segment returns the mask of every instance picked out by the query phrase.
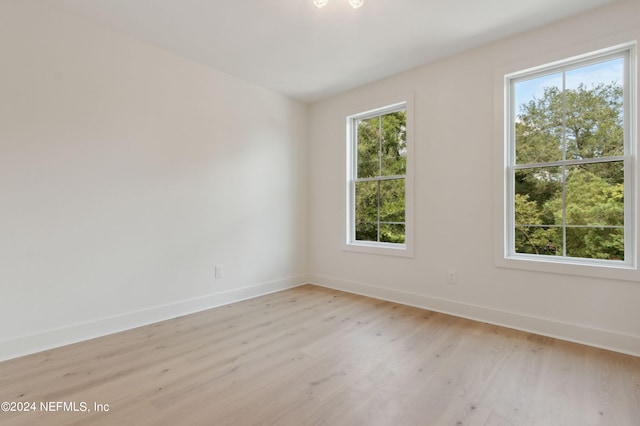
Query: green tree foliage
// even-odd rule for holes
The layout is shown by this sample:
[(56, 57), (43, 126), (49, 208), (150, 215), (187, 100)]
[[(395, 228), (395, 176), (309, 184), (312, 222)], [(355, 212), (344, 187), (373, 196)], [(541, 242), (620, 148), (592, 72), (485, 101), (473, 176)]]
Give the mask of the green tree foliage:
[(529, 194), (515, 194), (515, 213), (516, 217), (519, 222), (516, 226), (516, 235), (515, 233), (517, 251), (521, 253), (538, 254), (555, 255), (559, 251), (562, 253), (561, 247), (558, 247), (558, 241), (561, 241), (561, 235), (558, 228), (552, 227), (544, 227), (542, 213), (535, 201), (529, 201)]
[[(563, 212), (562, 200), (558, 198), (551, 200), (545, 204), (544, 209), (553, 215), (556, 223), (561, 223), (564, 214), (566, 216), (567, 229), (566, 242), (567, 255), (573, 257), (624, 260), (624, 243), (622, 226), (624, 222), (624, 188), (622, 183), (611, 184), (592, 171), (576, 167), (569, 172), (566, 185), (566, 208)], [(616, 161), (615, 165), (622, 169), (622, 164)]]
[(355, 202), (356, 240), (401, 243), (405, 243), (405, 181), (403, 177), (406, 172), (406, 111), (399, 111), (357, 121), (357, 179), (364, 179), (387, 177), (398, 177), (393, 179), (357, 181)]
[(545, 88), (542, 98), (535, 98), (521, 105), (516, 121), (516, 164), (533, 166), (518, 169), (515, 174), (515, 243), (517, 253), (562, 255), (566, 249), (566, 255), (571, 257), (620, 260), (624, 258), (624, 170), (623, 163), (615, 159), (611, 161), (570, 165), (541, 166), (545, 163), (566, 160), (590, 160), (623, 155), (623, 90), (618, 84), (596, 84), (590, 89), (581, 84), (575, 89), (560, 90), (556, 87)]

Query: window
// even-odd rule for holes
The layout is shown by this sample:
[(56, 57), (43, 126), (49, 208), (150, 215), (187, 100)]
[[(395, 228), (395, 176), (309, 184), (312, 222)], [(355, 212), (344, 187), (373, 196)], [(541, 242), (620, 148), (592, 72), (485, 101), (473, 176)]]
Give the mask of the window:
[(507, 151), (506, 218), (506, 258), (592, 265), (630, 267), (635, 266), (635, 161), (632, 125), (634, 121), (633, 72), (633, 49), (627, 46), (506, 76)]
[(348, 137), (348, 207), (347, 244), (350, 249), (359, 248), (369, 252), (406, 255), (410, 255), (409, 245), (410, 219), (407, 206), (410, 183), (408, 176), (409, 167), (408, 105), (407, 100), (381, 108), (347, 117)]

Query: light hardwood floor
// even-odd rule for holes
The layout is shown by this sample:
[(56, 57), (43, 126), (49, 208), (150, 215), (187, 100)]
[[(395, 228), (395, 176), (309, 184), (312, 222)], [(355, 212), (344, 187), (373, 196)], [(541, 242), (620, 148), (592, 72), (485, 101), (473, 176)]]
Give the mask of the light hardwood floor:
[[(369, 298), (309, 285), (10, 361), (0, 363), (0, 401), (37, 403), (35, 413), (0, 412), (0, 425), (424, 425), (640, 425), (640, 358), (629, 356)], [(82, 402), (93, 412), (43, 412), (39, 402), (68, 402), (83, 410)], [(108, 404), (109, 412), (94, 412), (94, 403)]]

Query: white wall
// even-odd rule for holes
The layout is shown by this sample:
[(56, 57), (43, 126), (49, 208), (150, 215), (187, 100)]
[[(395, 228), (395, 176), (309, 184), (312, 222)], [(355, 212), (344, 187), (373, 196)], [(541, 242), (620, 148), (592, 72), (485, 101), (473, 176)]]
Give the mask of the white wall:
[[(307, 269), (307, 181), (306, 158), (308, 106), (244, 82), (28, 0), (0, 1), (0, 360), (303, 283)], [(214, 264), (224, 264), (224, 279), (214, 280)]]
[[(612, 280), (500, 268), (494, 265), (494, 246), (500, 243), (493, 219), (502, 206), (494, 196), (502, 165), (494, 153), (502, 142), (494, 118), (495, 79), (499, 71), (517, 64), (539, 65), (549, 58), (572, 51), (588, 52), (626, 36), (620, 33), (640, 30), (640, 1), (626, 1), (441, 61), (312, 105), (310, 113), (310, 252), (312, 280), (319, 284), (415, 305), (640, 355), (640, 282)], [(410, 92), (415, 95), (415, 256), (411, 259), (371, 255), (342, 251), (345, 238), (345, 116), (375, 101)], [(446, 283), (448, 269), (457, 269), (459, 284), (452, 287)]]

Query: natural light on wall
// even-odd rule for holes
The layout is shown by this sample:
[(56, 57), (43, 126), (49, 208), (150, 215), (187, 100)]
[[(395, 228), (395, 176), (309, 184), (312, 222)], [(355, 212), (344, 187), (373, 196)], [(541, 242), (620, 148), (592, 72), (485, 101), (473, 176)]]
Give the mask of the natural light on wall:
[[(363, 0), (348, 0), (348, 3), (355, 9), (361, 7), (363, 4)], [(319, 8), (321, 8), (328, 4), (328, 0), (313, 0), (313, 3)]]

